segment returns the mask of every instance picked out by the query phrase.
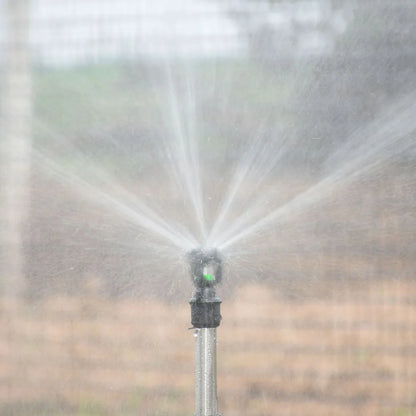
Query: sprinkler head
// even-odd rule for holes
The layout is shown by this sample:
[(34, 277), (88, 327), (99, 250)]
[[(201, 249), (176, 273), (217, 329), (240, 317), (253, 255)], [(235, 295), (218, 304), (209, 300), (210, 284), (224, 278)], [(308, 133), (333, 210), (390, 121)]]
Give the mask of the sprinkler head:
[(221, 300), (216, 294), (215, 289), (215, 285), (221, 281), (222, 275), (222, 257), (216, 249), (209, 249), (201, 248), (190, 251), (187, 256), (190, 266), (191, 274), (196, 290), (190, 302), (191, 308), (191, 322), (194, 328), (215, 328), (219, 326), (221, 319), (220, 308)]
[(222, 276), (222, 257), (216, 248), (211, 249), (199, 248), (191, 251), (187, 255), (190, 266), (191, 275), (195, 286), (199, 289), (202, 289), (206, 287), (212, 287), (221, 282)]

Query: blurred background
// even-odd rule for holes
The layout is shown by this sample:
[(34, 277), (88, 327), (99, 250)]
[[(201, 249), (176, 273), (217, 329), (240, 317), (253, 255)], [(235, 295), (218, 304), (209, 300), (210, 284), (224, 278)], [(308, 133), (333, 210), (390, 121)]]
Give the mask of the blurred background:
[[(410, 416), (416, 414), (416, 111), (416, 5), (413, 1), (361, 0), (137, 0), (0, 0), (0, 341), (0, 415), (191, 415), (194, 407), (194, 339), (189, 328), (190, 316), (188, 303), (192, 289), (183, 249), (177, 249), (141, 225), (141, 214), (157, 215), (178, 230), (198, 235), (198, 223), (192, 210), (193, 192), (200, 192), (208, 228), (218, 219), (218, 208), (232, 191), (229, 184), (244, 171), (238, 192), (222, 221), (227, 239), (248, 232), (227, 250), (224, 285), (218, 291), (223, 299), (223, 322), (219, 330), (218, 359), (219, 410), (225, 415), (377, 415)], [(248, 233), (250, 226), (300, 196), (295, 214)], [(178, 189), (174, 180), (178, 170), (186, 189)]]

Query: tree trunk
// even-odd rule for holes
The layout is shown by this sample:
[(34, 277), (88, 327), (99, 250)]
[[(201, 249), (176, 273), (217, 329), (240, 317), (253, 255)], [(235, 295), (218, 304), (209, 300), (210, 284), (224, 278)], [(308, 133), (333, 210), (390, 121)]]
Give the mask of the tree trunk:
[(23, 292), (25, 283), (24, 272), (23, 229), (29, 202), (29, 180), (31, 160), (32, 90), (29, 37), (29, 16), (30, 0), (7, 0), (5, 6), (5, 12), (7, 27), (1, 94), (0, 161), (0, 206), (1, 210), (0, 223), (0, 241), (1, 245), (0, 262), (0, 288), (6, 295), (17, 296)]

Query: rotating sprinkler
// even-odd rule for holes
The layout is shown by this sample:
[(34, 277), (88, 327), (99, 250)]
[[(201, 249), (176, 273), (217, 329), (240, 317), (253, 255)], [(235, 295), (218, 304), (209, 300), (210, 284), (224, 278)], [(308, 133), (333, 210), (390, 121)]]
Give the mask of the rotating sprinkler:
[(219, 416), (217, 405), (217, 385), (216, 362), (216, 344), (217, 340), (216, 329), (220, 324), (221, 319), (220, 308), (221, 300), (216, 294), (215, 289), (215, 285), (221, 282), (222, 274), (222, 258), (216, 249), (195, 249), (188, 253), (188, 259), (190, 264), (191, 274), (195, 288), (194, 295), (190, 301), (191, 309), (191, 321), (192, 325), (195, 330), (196, 346), (196, 411), (195, 416)]

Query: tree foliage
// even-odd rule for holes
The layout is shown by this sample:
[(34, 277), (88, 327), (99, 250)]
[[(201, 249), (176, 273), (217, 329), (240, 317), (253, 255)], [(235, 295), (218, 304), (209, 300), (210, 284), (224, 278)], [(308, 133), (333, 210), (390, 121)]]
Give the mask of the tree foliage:
[[(366, 0), (356, 3), (351, 21), (347, 30), (338, 41), (332, 54), (314, 63), (314, 67), (307, 87), (298, 98), (296, 103), (299, 113), (299, 126), (296, 133), (303, 144), (312, 138), (319, 138), (322, 144), (309, 162), (316, 165), (320, 163), (332, 148), (338, 146), (355, 130), (373, 119), (380, 110), (416, 88), (416, 75), (415, 71), (416, 55), (416, 27), (415, 23), (416, 9), (416, 2), (406, 1), (395, 2), (389, 1)], [(343, 2), (337, 1), (338, 6)]]

